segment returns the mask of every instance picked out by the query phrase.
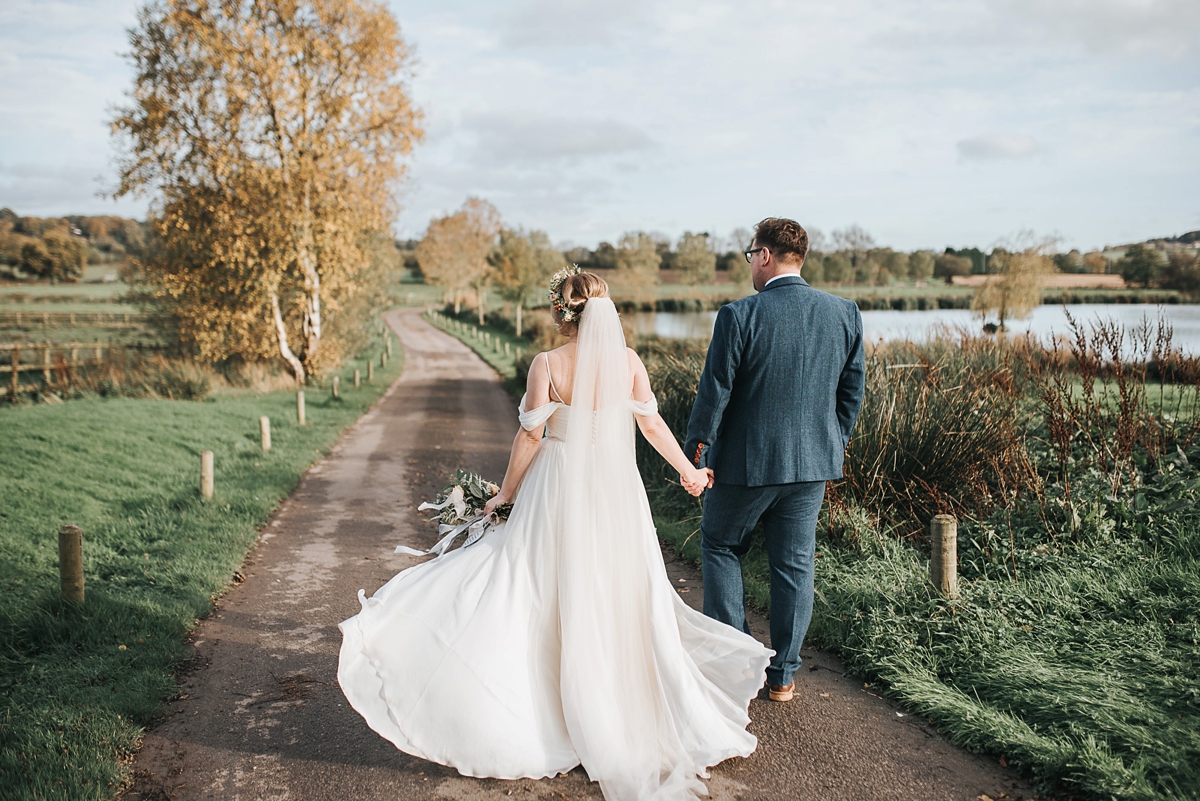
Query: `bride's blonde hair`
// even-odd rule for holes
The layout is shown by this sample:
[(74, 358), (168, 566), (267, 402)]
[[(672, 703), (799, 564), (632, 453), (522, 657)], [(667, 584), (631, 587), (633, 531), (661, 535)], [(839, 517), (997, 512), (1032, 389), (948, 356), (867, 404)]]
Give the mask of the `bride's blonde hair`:
[[(594, 297), (607, 297), (609, 293), (608, 285), (603, 279), (592, 273), (582, 272), (566, 277), (559, 290), (562, 298), (562, 311), (557, 304), (551, 304), (551, 311), (559, 331), (565, 335), (569, 335), (577, 329), (579, 320), (588, 300)], [(563, 311), (569, 311), (569, 320), (564, 319)]]

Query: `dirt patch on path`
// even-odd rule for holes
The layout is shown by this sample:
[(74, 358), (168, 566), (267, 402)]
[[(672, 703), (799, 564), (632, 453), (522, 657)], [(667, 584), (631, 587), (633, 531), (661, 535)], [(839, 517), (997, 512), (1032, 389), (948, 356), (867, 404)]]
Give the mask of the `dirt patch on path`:
[[(396, 544), (428, 548), (436, 537), (415, 506), (435, 495), (455, 466), (470, 466), (499, 479), (517, 426), (515, 405), (492, 370), (462, 344), (422, 321), (416, 311), (399, 311), (386, 317), (405, 351), (405, 370), (378, 405), (347, 432), (328, 457), (310, 470), (273, 519), (242, 571), (247, 580), (230, 590), (191, 636), (194, 655), (163, 721), (148, 732), (134, 765), (135, 783), (124, 799), (183, 799), (375, 800), (601, 799), (582, 771), (546, 781), (475, 780), (401, 753), (369, 729), (344, 700), (336, 681), (340, 621), (358, 612), (357, 589), (370, 593), (416, 559), (392, 553)], [(709, 786), (712, 799), (938, 799), (1015, 798), (1033, 795), (1006, 769), (953, 748), (845, 675), (836, 659), (805, 652), (806, 663), (819, 669), (801, 671), (797, 700), (788, 705), (756, 700), (749, 711), (761, 746), (749, 759), (728, 761), (714, 769)], [(699, 608), (702, 594), (697, 570), (668, 554), (668, 571), (687, 602)], [(766, 638), (765, 620), (751, 622), (757, 637)]]

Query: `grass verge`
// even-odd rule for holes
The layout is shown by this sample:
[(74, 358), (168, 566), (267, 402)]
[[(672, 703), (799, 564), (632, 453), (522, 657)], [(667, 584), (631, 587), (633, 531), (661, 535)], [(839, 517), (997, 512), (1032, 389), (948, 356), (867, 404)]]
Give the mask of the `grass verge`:
[[(469, 347), (504, 378), (508, 390), (518, 400), (524, 391), (524, 384), (519, 379), (517, 366), (522, 356), (528, 356), (531, 346), (530, 342), (496, 326), (479, 326), (449, 317), (438, 312), (425, 312), (423, 318), (444, 332), (458, 339)], [(508, 351), (504, 351), (507, 343)]]
[[(226, 392), (205, 402), (95, 397), (61, 404), (0, 408), (0, 483), (6, 495), (0, 509), (0, 584), (7, 595), (0, 616), (0, 783), (8, 799), (103, 799), (112, 797), (127, 777), (127, 763), (144, 731), (177, 688), (172, 669), (186, 654), (185, 637), (228, 585), (271, 514), (296, 485), (304, 471), (329, 451), (343, 430), (365, 412), (400, 373), (404, 357), (398, 352), (387, 368), (376, 371), (375, 383), (355, 389), (351, 377), (356, 366), (366, 375), (366, 361), (347, 363), (341, 373), (341, 400), (318, 388), (307, 389), (307, 426), (297, 426), (295, 392)], [(87, 601), (80, 608), (59, 601), (57, 530), (69, 522), (83, 527)], [(216, 496), (206, 503), (198, 493), (198, 452), (206, 448), (215, 452)], [(272, 420), (272, 451), (262, 454), (258, 440), (258, 417), (265, 415)], [(369, 352), (377, 366), (381, 343)]]

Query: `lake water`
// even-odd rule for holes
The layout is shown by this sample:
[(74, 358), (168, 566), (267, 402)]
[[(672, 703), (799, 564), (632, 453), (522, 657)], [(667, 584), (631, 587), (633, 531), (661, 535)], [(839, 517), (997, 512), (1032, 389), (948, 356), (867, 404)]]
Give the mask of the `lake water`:
[[(1045, 305), (1037, 307), (1028, 319), (1009, 321), (1008, 327), (1011, 333), (1032, 332), (1045, 342), (1055, 335), (1069, 334), (1068, 313), (1078, 322), (1087, 325), (1110, 319), (1124, 327), (1138, 326), (1147, 318), (1153, 323), (1161, 312), (1174, 328), (1174, 343), (1188, 353), (1200, 353), (1200, 305), (1080, 304), (1071, 306)], [(922, 341), (944, 326), (981, 332), (982, 322), (972, 311), (963, 310), (892, 311), (862, 311), (865, 339), (870, 342), (906, 339)], [(715, 312), (645, 312), (632, 315), (634, 332), (644, 335), (652, 334), (666, 338), (706, 338), (710, 336), (716, 316)]]

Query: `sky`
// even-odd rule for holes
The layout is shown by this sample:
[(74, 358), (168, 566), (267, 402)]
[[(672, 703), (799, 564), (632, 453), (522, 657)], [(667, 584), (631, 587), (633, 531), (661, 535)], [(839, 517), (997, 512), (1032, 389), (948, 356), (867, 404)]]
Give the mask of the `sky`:
[[(410, 91), (424, 114), (425, 140), (408, 159), (395, 234), (419, 237), (431, 218), (456, 210), (470, 194), (491, 200), (509, 225), (546, 231), (556, 243), (589, 246), (637, 229), (677, 237), (686, 230), (724, 236), (768, 216), (788, 216), (824, 233), (859, 224), (881, 244), (901, 249), (992, 246), (1031, 232), (1085, 250), (1200, 229), (1200, 2), (1185, 0), (846, 0), (831, 2), (670, 0), (426, 0), (388, 3), (415, 55)], [(105, 199), (98, 194), (112, 185), (115, 149), (107, 124), (133, 77), (122, 53), (139, 4), (125, 0), (5, 0), (0, 6), (0, 204), (25, 215), (104, 213), (143, 217), (152, 198)]]

